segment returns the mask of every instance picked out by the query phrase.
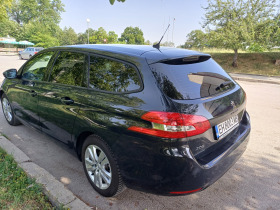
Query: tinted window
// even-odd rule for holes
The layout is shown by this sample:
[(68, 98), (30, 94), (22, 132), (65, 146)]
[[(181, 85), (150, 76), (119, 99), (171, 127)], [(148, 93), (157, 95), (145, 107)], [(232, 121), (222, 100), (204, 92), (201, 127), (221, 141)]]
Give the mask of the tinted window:
[(207, 97), (226, 91), (233, 88), (234, 84), (230, 77), (227, 74), (213, 59), (209, 59), (209, 60), (202, 62), (190, 64), (176, 65), (172, 65), (163, 63), (159, 63), (150, 65), (156, 79), (160, 87), (166, 95), (173, 99), (196, 99), (200, 98)]
[(61, 51), (59, 55), (55, 62), (50, 77), (50, 82), (51, 82), (70, 85), (77, 86), (86, 87), (86, 57), (84, 54), (80, 53), (73, 52), (69, 52)]
[(33, 59), (29, 61), (28, 62), (24, 68), (23, 70), (22, 77), (24, 79), (32, 80), (36, 80), (40, 81), (43, 80), (44, 76), (46, 76), (47, 68), (47, 66), (54, 52), (50, 51), (51, 52), (46, 52), (41, 54), (37, 56)]
[(135, 68), (130, 65), (117, 61), (105, 58), (93, 56), (90, 56), (90, 80), (89, 84), (90, 88), (107, 91), (114, 92), (125, 92), (132, 91), (140, 89), (140, 81), (137, 73)]

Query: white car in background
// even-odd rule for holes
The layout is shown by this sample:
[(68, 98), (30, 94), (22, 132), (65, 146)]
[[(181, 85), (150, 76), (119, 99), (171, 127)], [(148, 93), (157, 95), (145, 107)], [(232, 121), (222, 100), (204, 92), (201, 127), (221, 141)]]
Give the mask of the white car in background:
[(19, 52), (19, 58), (22, 59), (29, 59), (34, 55), (40, 51), (44, 49), (45, 48), (39, 47), (29, 47), (25, 49), (24, 50)]

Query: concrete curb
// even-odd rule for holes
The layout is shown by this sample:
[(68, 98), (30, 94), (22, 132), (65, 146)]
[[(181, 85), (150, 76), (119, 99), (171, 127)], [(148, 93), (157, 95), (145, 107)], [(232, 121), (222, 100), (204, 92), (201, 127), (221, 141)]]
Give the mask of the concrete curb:
[(36, 182), (43, 186), (43, 191), (48, 197), (50, 201), (54, 206), (59, 207), (63, 206), (70, 209), (77, 210), (91, 210), (93, 209), (86, 204), (77, 197), (60, 182), (53, 177), (50, 173), (36, 164), (32, 162), (32, 160), (22, 151), (6, 138), (4, 136), (0, 136), (0, 147), (6, 151), (9, 154), (13, 156), (19, 167), (21, 167), (27, 174), (30, 178), (35, 178)]
[(271, 79), (267, 78), (269, 79), (259, 79), (247, 77), (245, 77), (233, 75), (230, 74), (230, 75), (234, 80), (239, 81), (245, 81), (249, 82), (262, 83), (275, 84), (280, 85), (280, 79), (279, 81)]

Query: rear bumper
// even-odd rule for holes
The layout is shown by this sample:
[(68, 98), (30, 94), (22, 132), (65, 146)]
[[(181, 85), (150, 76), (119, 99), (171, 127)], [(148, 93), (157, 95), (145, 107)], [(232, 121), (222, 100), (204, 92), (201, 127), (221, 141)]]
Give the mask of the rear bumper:
[[(188, 194), (205, 189), (216, 181), (228, 171), (241, 156), (246, 149), (249, 139), (251, 127), (248, 125), (247, 129), (237, 138), (232, 146), (213, 160), (204, 165), (199, 164), (189, 151), (185, 151), (187, 156), (169, 156), (161, 154), (155, 155), (157, 154), (150, 155), (148, 150), (144, 151), (143, 147), (139, 147), (137, 151), (131, 156), (129, 161), (121, 162), (120, 166), (124, 181), (128, 187), (142, 191), (163, 195)], [(156, 143), (153, 147), (157, 147)], [(140, 159), (139, 155), (143, 155)]]

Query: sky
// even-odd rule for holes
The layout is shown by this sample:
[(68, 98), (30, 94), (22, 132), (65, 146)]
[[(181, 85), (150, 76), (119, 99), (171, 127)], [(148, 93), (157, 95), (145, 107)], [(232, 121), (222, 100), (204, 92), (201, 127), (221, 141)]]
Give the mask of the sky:
[(186, 35), (192, 31), (192, 30), (201, 29), (201, 24), (203, 21), (204, 11), (203, 7), (207, 6), (207, 0), (127, 0), (123, 3), (116, 0), (115, 4), (111, 5), (108, 0), (61, 0), (65, 6), (65, 12), (61, 14), (62, 19), (60, 25), (62, 28), (67, 27), (72, 27), (76, 33), (83, 33), (87, 28), (87, 19), (90, 19), (89, 26), (95, 30), (102, 26), (107, 31), (115, 31), (120, 37), (125, 28), (130, 26), (134, 27), (138, 27), (143, 31), (145, 40), (151, 41), (152, 43), (160, 40), (169, 23), (171, 24), (162, 42), (174, 40), (175, 46), (184, 44), (186, 40)]

